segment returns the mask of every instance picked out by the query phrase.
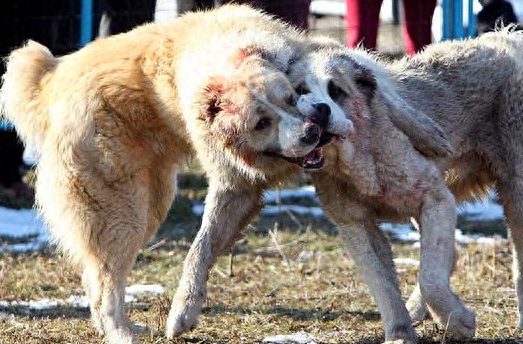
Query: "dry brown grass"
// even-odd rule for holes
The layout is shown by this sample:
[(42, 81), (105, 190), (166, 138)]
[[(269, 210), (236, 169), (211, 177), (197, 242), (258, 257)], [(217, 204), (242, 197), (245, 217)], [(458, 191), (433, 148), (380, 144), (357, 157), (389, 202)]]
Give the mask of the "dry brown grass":
[[(222, 256), (210, 274), (208, 300), (197, 329), (170, 343), (259, 343), (267, 336), (305, 331), (315, 336), (322, 343), (377, 343), (383, 340), (381, 323), (374, 302), (356, 275), (355, 269), (337, 236), (309, 231), (303, 233), (280, 232), (275, 234), (280, 250), (276, 248), (271, 236), (249, 236), (247, 242), (237, 248), (233, 266), (233, 276), (229, 277), (229, 257)], [(477, 342), (494, 343), (516, 342), (523, 334), (514, 331), (517, 318), (515, 297), (510, 279), (511, 254), (507, 244), (492, 246), (469, 246), (461, 250), (458, 271), (453, 278), (453, 287), (476, 312), (478, 324)], [(64, 298), (82, 293), (79, 278), (59, 256), (39, 254), (20, 255), (0, 254), (0, 300), (27, 300), (45, 298)], [(162, 246), (142, 251), (129, 283), (158, 283), (170, 288), (167, 295), (143, 298), (130, 307), (131, 318), (136, 322), (146, 323), (154, 332), (140, 337), (144, 343), (168, 343), (162, 333), (172, 294), (176, 286), (182, 261), (189, 242), (167, 242)], [(40, 314), (26, 314), (16, 309), (10, 309), (0, 322), (0, 343), (20, 344), (81, 343), (103, 343), (90, 326), (87, 310), (62, 309)], [(422, 343), (445, 342), (444, 329), (438, 329), (430, 320), (417, 328)], [(400, 284), (405, 296), (412, 291), (418, 268), (410, 267), (400, 274)], [(399, 257), (418, 257), (418, 252), (409, 245), (394, 245), (395, 255)], [(295, 260), (302, 251), (314, 252), (313, 258), (301, 263)]]

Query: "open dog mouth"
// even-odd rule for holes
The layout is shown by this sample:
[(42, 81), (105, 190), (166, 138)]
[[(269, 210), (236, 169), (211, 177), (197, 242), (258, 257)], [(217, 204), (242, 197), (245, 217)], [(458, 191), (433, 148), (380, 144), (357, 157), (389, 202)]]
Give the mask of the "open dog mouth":
[(324, 159), (322, 151), (322, 148), (314, 148), (311, 152), (304, 156), (300, 157), (293, 158), (281, 156), (281, 157), (289, 162), (297, 165), (304, 169), (310, 170), (314, 170), (322, 168), (324, 164)]
[(276, 153), (268, 152), (265, 154), (272, 156), (278, 157), (283, 159), (304, 169), (309, 170), (316, 170), (322, 168), (324, 164), (324, 158), (321, 146), (322, 147), (330, 142), (335, 136), (335, 135), (325, 132), (323, 132), (318, 143), (314, 149), (306, 155), (299, 157), (289, 157)]

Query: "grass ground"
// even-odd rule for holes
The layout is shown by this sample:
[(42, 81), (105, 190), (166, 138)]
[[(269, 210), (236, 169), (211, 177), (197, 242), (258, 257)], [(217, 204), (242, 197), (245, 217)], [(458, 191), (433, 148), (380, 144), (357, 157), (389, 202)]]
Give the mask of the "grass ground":
[[(374, 302), (356, 275), (355, 269), (337, 235), (307, 230), (303, 232), (289, 231), (276, 231), (273, 236), (249, 234), (245, 242), (237, 247), (233, 260), (231, 277), (229, 256), (221, 257), (209, 276), (209, 296), (197, 329), (170, 342), (162, 334), (170, 300), (178, 281), (182, 261), (190, 243), (184, 240), (165, 240), (161, 243), (142, 250), (129, 283), (156, 283), (169, 287), (166, 295), (142, 298), (130, 306), (130, 314), (133, 321), (147, 324), (154, 332), (140, 337), (144, 343), (260, 343), (267, 336), (305, 331), (316, 337), (320, 343), (378, 343), (383, 340), (382, 324)], [(510, 278), (511, 253), (507, 244), (492, 246), (471, 246), (461, 249), (458, 270), (452, 281), (454, 289), (477, 314), (478, 330), (476, 343), (516, 343), (523, 334), (514, 330), (517, 319), (515, 297)], [(64, 260), (52, 252), (24, 255), (0, 254), (0, 300), (26, 300), (46, 298), (65, 298), (82, 294), (79, 277), (72, 271)], [(13, 308), (6, 311), (14, 315), (0, 316), (0, 343), (21, 344), (82, 343), (103, 343), (89, 324), (88, 312), (64, 308), (33, 315)], [(445, 343), (444, 329), (438, 327), (430, 320), (417, 328), (422, 343)], [(416, 280), (417, 267), (400, 267), (400, 285), (405, 296), (409, 294)], [(396, 257), (418, 257), (418, 251), (411, 246), (394, 244)], [(314, 252), (306, 261), (296, 260), (303, 251)]]

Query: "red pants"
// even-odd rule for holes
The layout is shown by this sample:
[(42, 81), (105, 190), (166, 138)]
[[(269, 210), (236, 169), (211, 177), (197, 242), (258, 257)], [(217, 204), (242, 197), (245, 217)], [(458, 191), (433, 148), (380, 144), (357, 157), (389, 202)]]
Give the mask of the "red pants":
[[(354, 47), (359, 44), (368, 49), (376, 49), (376, 45), (379, 22), (379, 16), (382, 0), (345, 0), (347, 10), (345, 18), (346, 40), (346, 44), (350, 47)], [(426, 45), (431, 43), (432, 37), (431, 27), (432, 25), (432, 17), (436, 6), (437, 0), (402, 0), (404, 5), (405, 21), (403, 25), (403, 32), (405, 40), (406, 52), (411, 55), (416, 53)]]

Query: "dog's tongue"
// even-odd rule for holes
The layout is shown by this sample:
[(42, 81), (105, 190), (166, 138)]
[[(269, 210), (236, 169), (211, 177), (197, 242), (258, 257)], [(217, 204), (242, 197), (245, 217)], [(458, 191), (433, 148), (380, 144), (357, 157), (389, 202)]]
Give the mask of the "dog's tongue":
[(317, 148), (312, 151), (307, 155), (303, 157), (297, 159), (300, 166), (305, 169), (320, 169), (324, 164), (324, 159), (323, 157), (321, 148)]

